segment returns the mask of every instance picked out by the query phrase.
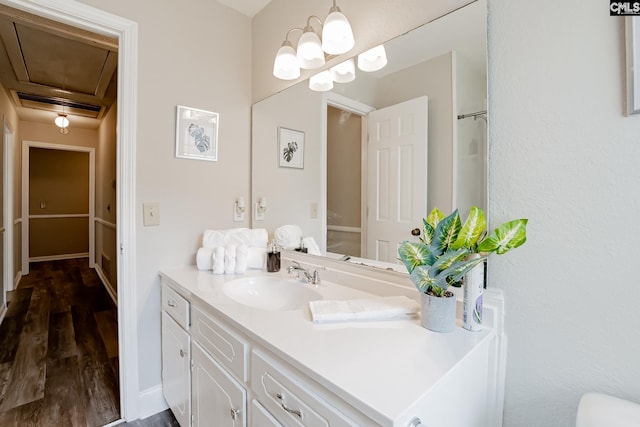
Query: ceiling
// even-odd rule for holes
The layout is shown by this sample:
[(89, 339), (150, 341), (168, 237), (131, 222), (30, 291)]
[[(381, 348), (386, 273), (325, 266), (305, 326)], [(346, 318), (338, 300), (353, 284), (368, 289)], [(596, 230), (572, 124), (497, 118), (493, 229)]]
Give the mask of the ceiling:
[(231, 8), (247, 16), (252, 17), (254, 16), (267, 5), (272, 1), (270, 0), (217, 0), (218, 2)]

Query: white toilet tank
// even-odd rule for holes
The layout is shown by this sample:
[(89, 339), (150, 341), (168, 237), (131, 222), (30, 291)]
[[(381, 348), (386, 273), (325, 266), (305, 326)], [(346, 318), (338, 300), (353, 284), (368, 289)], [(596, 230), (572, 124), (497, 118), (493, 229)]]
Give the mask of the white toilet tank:
[(576, 427), (640, 427), (640, 404), (612, 396), (598, 393), (587, 393), (582, 396), (579, 405), (576, 420)]

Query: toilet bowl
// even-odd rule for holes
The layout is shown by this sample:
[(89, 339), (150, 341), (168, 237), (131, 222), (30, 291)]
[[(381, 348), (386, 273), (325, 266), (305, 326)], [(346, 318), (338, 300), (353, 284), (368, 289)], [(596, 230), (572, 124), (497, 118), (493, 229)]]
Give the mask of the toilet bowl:
[(612, 396), (599, 393), (585, 393), (581, 399), (578, 408), (576, 420), (576, 427), (636, 427), (640, 426), (640, 404)]

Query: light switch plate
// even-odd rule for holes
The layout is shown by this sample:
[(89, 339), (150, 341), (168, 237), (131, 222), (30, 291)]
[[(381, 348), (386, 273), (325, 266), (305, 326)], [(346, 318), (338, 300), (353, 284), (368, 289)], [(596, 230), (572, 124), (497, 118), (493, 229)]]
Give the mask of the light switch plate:
[(312, 202), (310, 206), (310, 218), (313, 219), (317, 219), (318, 217), (318, 203), (314, 202)]
[(159, 207), (159, 203), (155, 202), (148, 202), (143, 204), (143, 226), (159, 226), (160, 224)]

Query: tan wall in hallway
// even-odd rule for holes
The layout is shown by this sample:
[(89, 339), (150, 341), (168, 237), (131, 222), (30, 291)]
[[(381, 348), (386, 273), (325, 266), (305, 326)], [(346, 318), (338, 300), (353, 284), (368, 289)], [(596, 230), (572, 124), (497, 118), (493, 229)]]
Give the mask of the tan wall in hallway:
[[(31, 147), (29, 155), (29, 215), (55, 215), (88, 214), (89, 208), (89, 153)], [(56, 256), (88, 252), (88, 218), (42, 218), (38, 219), (30, 219), (29, 240), (29, 257)]]

